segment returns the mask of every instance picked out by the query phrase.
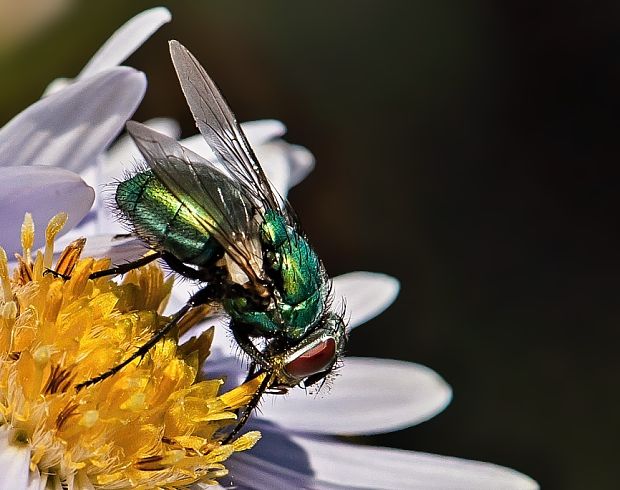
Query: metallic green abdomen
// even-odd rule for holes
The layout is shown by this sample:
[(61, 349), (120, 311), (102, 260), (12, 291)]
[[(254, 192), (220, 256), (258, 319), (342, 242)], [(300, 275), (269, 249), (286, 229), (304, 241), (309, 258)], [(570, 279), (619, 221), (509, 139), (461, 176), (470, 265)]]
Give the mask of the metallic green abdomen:
[(206, 264), (222, 248), (209, 234), (205, 233), (188, 208), (164, 187), (151, 171), (143, 171), (120, 183), (117, 188), (115, 197), (118, 207), (140, 237), (154, 249), (168, 251), (181, 261), (199, 266)]

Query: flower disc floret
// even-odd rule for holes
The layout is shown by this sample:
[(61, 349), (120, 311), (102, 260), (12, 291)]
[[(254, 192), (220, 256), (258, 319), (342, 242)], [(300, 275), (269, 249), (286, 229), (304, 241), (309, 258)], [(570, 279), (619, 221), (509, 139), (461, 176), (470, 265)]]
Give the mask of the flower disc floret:
[(228, 426), (235, 425), (237, 409), (248, 403), (260, 378), (220, 395), (221, 379), (196, 381), (199, 367), (208, 354), (213, 331), (208, 330), (185, 346), (178, 347), (177, 338), (169, 337), (160, 342), (142, 359), (136, 360), (109, 378), (80, 390), (75, 386), (115, 366), (153, 335), (168, 319), (161, 314), (170, 294), (173, 280), (165, 280), (160, 268), (153, 264), (131, 271), (120, 284), (107, 277), (91, 280), (90, 273), (110, 267), (107, 259), (79, 258), (85, 241), (77, 240), (67, 247), (57, 260), (55, 274), (48, 273), (52, 265), (54, 238), (66, 220), (66, 215), (58, 215), (48, 224), (45, 250), (31, 257), (34, 239), (34, 227), (28, 215), (22, 228), (23, 255), (18, 255), (14, 274), (10, 276), (6, 253), (0, 248), (0, 282), (3, 286), (0, 300), (0, 447), (20, 448), (28, 452), (31, 477), (78, 488), (88, 486), (105, 489), (142, 488), (179, 488), (198, 482), (211, 482), (227, 473), (223, 463), (233, 452), (248, 449), (259, 439), (259, 433), (251, 432), (227, 444), (222, 444)]

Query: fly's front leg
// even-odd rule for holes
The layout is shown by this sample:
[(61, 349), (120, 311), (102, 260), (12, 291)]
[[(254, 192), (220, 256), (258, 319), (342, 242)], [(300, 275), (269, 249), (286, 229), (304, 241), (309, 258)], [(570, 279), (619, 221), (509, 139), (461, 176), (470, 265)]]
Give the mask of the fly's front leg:
[(251, 362), (248, 372), (244, 381), (244, 383), (248, 382), (249, 381), (258, 375), (259, 371), (259, 367), (257, 363), (255, 362)]
[[(251, 367), (258, 365), (265, 369), (271, 369), (271, 364), (260, 350), (256, 346), (246, 334), (241, 332), (241, 328), (236, 328), (234, 323), (231, 322), (230, 329), (236, 342), (242, 350), (250, 356), (252, 360), (252, 364)], [(251, 378), (252, 370), (251, 370), (247, 377), (246, 381)]]
[(252, 412), (257, 406), (262, 396), (268, 388), (272, 381), (273, 374), (270, 372), (259, 371), (257, 376), (264, 372), (265, 376), (256, 392), (252, 396), (252, 398), (239, 418), (238, 422), (234, 429), (230, 432), (222, 442), (222, 444), (227, 444), (231, 442), (234, 437), (238, 434), (248, 420)]

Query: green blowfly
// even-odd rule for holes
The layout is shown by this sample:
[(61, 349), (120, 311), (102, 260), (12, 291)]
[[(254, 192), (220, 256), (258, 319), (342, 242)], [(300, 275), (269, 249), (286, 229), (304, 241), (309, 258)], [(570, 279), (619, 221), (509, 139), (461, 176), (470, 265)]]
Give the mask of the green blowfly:
[(173, 63), (183, 91), (200, 132), (217, 157), (210, 161), (181, 146), (177, 141), (134, 121), (127, 122), (127, 129), (148, 165), (117, 185), (115, 199), (121, 217), (154, 252), (137, 261), (93, 274), (93, 278), (111, 274), (120, 274), (160, 257), (174, 271), (203, 285), (156, 335), (122, 363), (102, 374), (83, 383), (79, 387), (95, 383), (115, 373), (134, 359), (143, 355), (173, 328), (191, 308), (206, 304), (214, 304), (224, 309), (230, 318), (230, 329), (238, 345), (251, 358), (248, 379), (265, 374), (260, 386), (229, 439), (237, 433), (266, 390), (278, 393), (298, 385), (308, 386), (323, 380), (332, 370), (345, 344), (345, 325), (341, 315), (331, 310), (331, 283), (320, 260), (302, 232), (289, 205), (276, 196), (242, 130), (215, 84), (191, 53), (178, 42), (170, 41), (170, 50)]

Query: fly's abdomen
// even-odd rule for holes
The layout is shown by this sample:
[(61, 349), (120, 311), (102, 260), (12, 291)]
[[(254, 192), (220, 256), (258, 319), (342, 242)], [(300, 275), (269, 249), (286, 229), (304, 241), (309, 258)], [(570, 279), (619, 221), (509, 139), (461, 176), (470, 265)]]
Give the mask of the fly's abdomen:
[(200, 266), (206, 264), (220, 249), (219, 245), (207, 232), (206, 234), (188, 208), (168, 190), (155, 176), (151, 171), (143, 171), (118, 184), (115, 197), (118, 208), (138, 235), (155, 250), (167, 251), (183, 262)]

